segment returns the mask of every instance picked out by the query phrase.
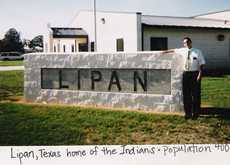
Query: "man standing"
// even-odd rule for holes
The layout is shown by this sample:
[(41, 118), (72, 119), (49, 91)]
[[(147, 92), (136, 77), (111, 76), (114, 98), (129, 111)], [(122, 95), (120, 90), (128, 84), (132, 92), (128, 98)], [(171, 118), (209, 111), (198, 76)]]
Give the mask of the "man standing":
[(196, 119), (199, 117), (200, 109), (200, 103), (201, 98), (200, 94), (201, 86), (201, 81), (203, 66), (205, 65), (205, 61), (201, 51), (198, 49), (192, 47), (192, 40), (188, 37), (183, 38), (183, 43), (184, 47), (183, 48), (175, 49), (164, 51), (161, 53), (173, 53), (173, 52), (179, 55), (180, 55), (183, 60), (184, 69), (183, 76), (183, 98), (185, 114), (185, 119), (190, 119), (188, 118)]

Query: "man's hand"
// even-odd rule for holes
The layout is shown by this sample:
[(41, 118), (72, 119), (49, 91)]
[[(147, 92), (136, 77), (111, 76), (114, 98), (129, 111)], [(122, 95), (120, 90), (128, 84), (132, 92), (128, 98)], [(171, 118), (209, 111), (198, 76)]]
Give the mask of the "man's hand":
[(201, 76), (200, 71), (197, 77), (197, 82), (200, 82), (201, 80)]
[(200, 68), (199, 73), (197, 77), (197, 82), (200, 82), (202, 77), (202, 73), (203, 67), (205, 65), (201, 65)]

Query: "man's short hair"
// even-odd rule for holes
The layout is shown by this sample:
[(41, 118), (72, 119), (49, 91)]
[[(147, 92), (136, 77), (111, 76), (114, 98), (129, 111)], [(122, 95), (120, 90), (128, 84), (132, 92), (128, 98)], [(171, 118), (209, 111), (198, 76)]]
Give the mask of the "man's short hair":
[(183, 41), (184, 40), (188, 40), (186, 41), (192, 43), (192, 40), (188, 37), (184, 37)]

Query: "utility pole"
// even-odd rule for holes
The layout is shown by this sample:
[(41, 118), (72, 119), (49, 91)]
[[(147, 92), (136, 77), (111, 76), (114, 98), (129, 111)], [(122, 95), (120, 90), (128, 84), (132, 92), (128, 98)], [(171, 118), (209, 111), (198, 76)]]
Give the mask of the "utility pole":
[(97, 20), (96, 12), (96, 0), (94, 0), (94, 32), (95, 38), (94, 47), (94, 51), (97, 52), (97, 23), (96, 20), (97, 22), (96, 18)]

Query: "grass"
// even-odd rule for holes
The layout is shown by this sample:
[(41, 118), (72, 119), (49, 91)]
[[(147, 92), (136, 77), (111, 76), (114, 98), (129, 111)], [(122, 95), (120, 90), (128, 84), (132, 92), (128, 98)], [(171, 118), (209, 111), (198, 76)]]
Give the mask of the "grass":
[(169, 115), (151, 114), (136, 112), (124, 112), (99, 109), (61, 106), (54, 106), (28, 105), (16, 103), (0, 103), (0, 128), (1, 132), (0, 137), (0, 145), (77, 145), (100, 144), (175, 144), (190, 143), (230, 143), (230, 119), (202, 117), (195, 121), (191, 120), (188, 121), (184, 120), (183, 116)]
[(209, 105), (213, 107), (230, 108), (230, 75), (226, 76), (220, 77), (205, 77), (202, 82), (201, 100), (204, 105)]
[[(153, 114), (137, 112), (128, 112), (114, 111), (107, 109), (85, 108), (65, 106), (43, 105), (25, 104), (13, 102), (9, 102), (6, 100), (15, 100), (15, 97), (22, 96), (23, 92), (23, 71), (5, 71), (0, 73), (0, 132), (0, 145), (71, 145), (94, 144), (145, 144), (200, 143), (230, 143), (230, 118), (225, 118), (218, 116), (203, 116), (197, 120), (184, 120), (183, 116), (177, 115), (169, 115)], [(219, 107), (230, 108), (230, 84), (230, 75), (223, 77), (205, 77), (202, 82), (202, 105), (208, 105), (212, 107)]]
[(15, 60), (17, 61), (0, 61), (0, 66), (23, 66), (23, 61), (19, 60)]
[(0, 74), (0, 101), (2, 100), (11, 99), (15, 99), (15, 97), (22, 96), (23, 94), (23, 82), (24, 82), (23, 78), (24, 74), (23, 71), (1, 71)]

